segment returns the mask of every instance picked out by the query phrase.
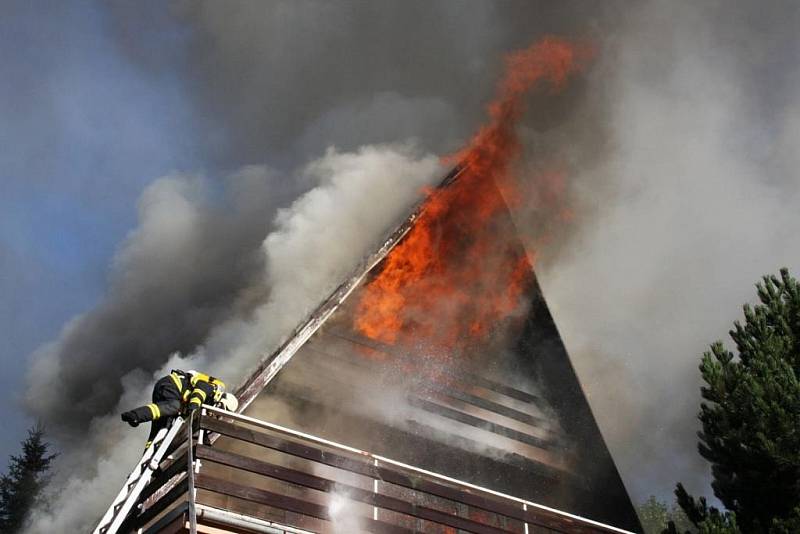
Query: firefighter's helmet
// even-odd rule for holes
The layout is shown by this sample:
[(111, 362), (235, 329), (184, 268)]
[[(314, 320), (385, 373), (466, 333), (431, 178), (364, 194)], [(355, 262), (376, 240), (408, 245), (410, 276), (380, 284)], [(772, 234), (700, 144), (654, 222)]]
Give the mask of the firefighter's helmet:
[(219, 404), (224, 410), (232, 412), (236, 412), (238, 408), (238, 401), (236, 397), (230, 393), (224, 393), (221, 397)]

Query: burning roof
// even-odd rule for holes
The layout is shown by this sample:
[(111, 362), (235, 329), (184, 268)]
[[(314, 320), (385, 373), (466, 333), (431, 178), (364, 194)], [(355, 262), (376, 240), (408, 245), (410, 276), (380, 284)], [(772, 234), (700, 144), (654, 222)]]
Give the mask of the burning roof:
[(525, 109), (524, 93), (535, 87), (558, 92), (581, 69), (589, 55), (588, 50), (551, 37), (508, 57), (508, 73), (498, 86), (498, 97), (489, 107), (490, 120), (465, 149), (449, 158), (459, 163), (438, 187), (427, 191), (423, 202), (294, 333), (278, 351), (266, 358), (240, 391), (245, 406), (259, 396), (247, 413), (332, 439), (343, 441), (420, 466), (626, 528), (639, 529), (634, 511), (589, 408), (531, 268), (537, 251), (524, 249), (508, 209), (525, 201), (521, 193), (539, 178), (551, 189), (554, 172), (521, 179), (512, 171), (521, 147), (515, 128)]

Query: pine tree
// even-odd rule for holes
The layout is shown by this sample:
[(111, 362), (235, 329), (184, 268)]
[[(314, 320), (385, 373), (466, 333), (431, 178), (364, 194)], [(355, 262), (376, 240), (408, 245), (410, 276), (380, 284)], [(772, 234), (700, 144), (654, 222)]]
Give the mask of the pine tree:
[(44, 441), (44, 430), (40, 425), (29, 429), (27, 439), (22, 442), (22, 455), (10, 457), (7, 473), (0, 477), (0, 532), (7, 534), (20, 532), (28, 513), (40, 499), (42, 490), (47, 481), (47, 473), (56, 454), (48, 454), (51, 445)]
[(800, 525), (800, 284), (783, 268), (780, 277), (767, 276), (756, 286), (760, 303), (753, 307), (744, 305), (744, 326), (737, 320), (730, 334), (736, 346), (738, 358), (719, 341), (711, 345), (711, 351), (704, 354), (700, 368), (705, 385), (701, 390), (703, 401), (699, 416), (702, 426), (698, 446), (700, 454), (712, 464), (713, 492), (729, 512), (725, 513), (707, 505), (703, 498), (696, 502), (679, 483), (675, 493), (681, 506), (700, 532), (719, 533), (772, 533), (797, 532), (796, 527)]
[(656, 499), (656, 497), (651, 495), (646, 501), (637, 507), (637, 512), (645, 534), (660, 534), (667, 524), (668, 520), (668, 508), (664, 503)]
[(668, 526), (670, 522), (674, 523), (679, 532), (696, 531), (684, 512), (677, 502), (673, 503), (671, 507), (651, 495), (647, 500), (640, 504), (637, 508), (637, 512), (645, 534), (661, 534)]

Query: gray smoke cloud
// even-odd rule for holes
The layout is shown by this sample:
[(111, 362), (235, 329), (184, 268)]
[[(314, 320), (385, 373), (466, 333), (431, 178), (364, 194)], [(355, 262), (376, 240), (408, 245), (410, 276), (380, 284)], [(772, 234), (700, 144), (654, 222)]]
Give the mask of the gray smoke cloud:
[(34, 355), (26, 404), (68, 448), (73, 438), (82, 439), (93, 417), (106, 414), (122, 395), (121, 376), (138, 369), (151, 372), (162, 365), (167, 355), (176, 352), (189, 353), (205, 340), (213, 326), (241, 309), (246, 310), (262, 290), (263, 257), (259, 253), (259, 246), (268, 229), (269, 217), (281, 196), (273, 194), (275, 175), (269, 169), (250, 167), (228, 178), (221, 194), (215, 194), (209, 182), (199, 177), (175, 176), (158, 179), (145, 190), (139, 203), (139, 227), (131, 233), (115, 258), (110, 275), (110, 286), (106, 299), (94, 309), (70, 322), (57, 340)]
[(593, 206), (588, 221), (578, 220), (579, 230), (555, 263), (540, 272), (544, 290), (595, 412), (631, 494), (641, 501), (649, 492), (666, 498), (679, 479), (696, 492), (708, 494), (709, 469), (696, 452), (699, 403), (699, 357), (712, 341), (726, 337), (744, 302), (755, 300), (754, 282), (785, 265), (796, 271), (800, 262), (798, 199), (800, 182), (797, 169), (798, 121), (800, 113), (797, 23), (800, 11), (786, 2), (766, 6), (758, 2), (654, 3), (635, 10), (611, 45), (615, 55), (600, 59), (605, 83), (613, 85), (609, 107), (609, 158), (597, 167), (581, 169), (576, 179), (578, 204)]
[[(122, 51), (143, 67), (159, 73), (179, 62), (193, 90), (190, 96), (199, 116), (220, 127), (207, 135), (222, 138), (217, 159), (221, 168), (238, 168), (252, 160), (279, 169), (291, 169), (322, 154), (330, 144), (350, 151), (366, 143), (401, 140), (413, 134), (427, 151), (440, 152), (455, 148), (472, 132), (501, 67), (501, 54), (546, 32), (584, 32), (604, 11), (580, 13), (577, 3), (554, 11), (535, 4), (513, 4), (398, 2), (376, 7), (357, 3), (334, 6), (324, 2), (185, 2), (176, 2), (168, 12), (157, 3), (138, 5), (114, 4), (109, 13)], [(216, 179), (161, 179), (151, 186), (140, 201), (140, 226), (131, 235), (112, 266), (107, 297), (96, 308), (73, 320), (54, 343), (44, 347), (34, 356), (27, 403), (32, 413), (43, 420), (62, 442), (83, 434), (92, 418), (106, 413), (122, 395), (121, 376), (138, 369), (153, 373), (172, 352), (190, 353), (208, 341), (212, 330), (230, 316), (249, 311), (272, 290), (259, 277), (265, 267), (259, 249), (278, 207), (313, 186), (312, 175), (250, 166), (223, 183)], [(177, 27), (191, 34), (185, 54), (165, 49), (156, 32)], [(520, 13), (536, 17), (535, 29), (519, 22)], [(549, 118), (533, 122), (546, 129)], [(319, 253), (321, 267), (328, 261)], [(470, 38), (453, 39), (456, 33)]]
[[(140, 200), (140, 221), (114, 260), (105, 301), (67, 325), (58, 339), (38, 351), (31, 366), (28, 407), (51, 428), (65, 452), (57, 482), (65, 491), (49, 513), (40, 512), (31, 531), (43, 533), (57, 524), (84, 531), (118, 488), (141, 445), (116, 419), (119, 409), (143, 401), (155, 376), (175, 365), (221, 365), (234, 383), (332, 288), (412, 202), (421, 185), (441, 171), (433, 156), (456, 149), (484, 117), (483, 107), (500, 72), (502, 52), (524, 46), (545, 33), (587, 38), (598, 47), (596, 62), (586, 77), (556, 100), (534, 97), (525, 127), (526, 169), (557, 164), (567, 171), (566, 196), (576, 216), (571, 224), (549, 224), (554, 238), (538, 265), (542, 285), (595, 413), (634, 500), (668, 492), (677, 478), (698, 489), (708, 473), (695, 452), (694, 417), (698, 403), (698, 356), (709, 341), (723, 336), (759, 275), (798, 264), (797, 166), (800, 129), (797, 8), (786, 2), (765, 7), (756, 2), (642, 4), (563, 2), (385, 2), (381, 3), (275, 2), (176, 2), (168, 12), (158, 4), (114, 4), (111, 13), (122, 52), (156, 74), (179, 64), (196, 114), (212, 126), (203, 134), (215, 151), (208, 156), (224, 181), (178, 174), (155, 181)], [(161, 54), (151, 28), (179, 28), (190, 35), (186, 53)], [(403, 144), (359, 149), (362, 145), (402, 140), (413, 135), (424, 151)]]
[[(141, 452), (144, 428), (133, 432), (120, 422), (118, 412), (147, 402), (153, 381), (173, 368), (205, 368), (236, 385), (266, 352), (271, 351), (355, 266), (358, 260), (374, 248), (389, 226), (400, 217), (442, 171), (436, 156), (422, 154), (411, 143), (360, 148), (357, 152), (342, 153), (332, 149), (304, 168), (295, 179), (315, 186), (275, 214), (274, 227), (252, 250), (246, 247), (234, 253), (256, 253), (261, 256), (259, 276), (243, 288), (229, 304), (225, 317), (210, 326), (201, 342), (187, 350), (154, 354), (150, 360), (138, 359), (129, 371), (119, 366), (119, 393), (106, 399), (105, 408), (96, 407), (93, 416), (84, 415), (85, 431), (74, 445), (69, 439), (75, 431), (55, 418), (49, 422), (61, 431), (62, 443), (67, 444), (54, 485), (54, 497), (45, 509), (35, 511), (29, 532), (78, 531), (92, 530), (110, 496), (116, 493)], [(118, 283), (132, 291), (140, 290), (140, 277), (162, 285), (201, 267), (201, 255), (220, 245), (197, 222), (214, 215), (215, 208), (204, 204), (201, 183), (193, 176), (171, 176), (157, 181), (143, 194), (140, 226), (117, 256), (117, 266), (128, 265), (126, 259), (150, 257), (151, 263), (134, 273), (123, 269)], [(56, 391), (49, 393), (47, 380), (57, 380), (56, 370), (74, 362), (75, 354), (68, 352), (76, 333), (105, 337), (93, 331), (94, 323), (79, 318), (66, 328), (61, 338), (41, 352), (31, 372), (31, 407), (50, 417), (70, 408), (58, 405), (58, 399), (75, 394), (73, 390), (56, 385)], [(264, 167), (249, 167), (231, 177), (234, 185), (260, 183), (275, 174)], [(185, 299), (182, 292), (176, 304), (167, 291), (160, 302), (166, 313), (197, 315), (190, 309), (173, 311), (172, 305), (181, 305)], [(127, 300), (109, 301), (96, 312), (115, 306), (128, 312)], [(85, 406), (94, 406), (96, 392), (89, 386)], [(255, 196), (246, 195), (247, 202), (261, 200)], [(123, 348), (125, 339), (115, 341)], [(84, 368), (91, 370), (91, 359)]]
[[(510, 2), (395, 0), (380, 3), (301, 1), (280, 0), (275, 2), (243, 1), (232, 3), (180, 1), (173, 10), (176, 20), (193, 28), (189, 61), (196, 84), (198, 103), (203, 112), (223, 118), (226, 157), (241, 162), (262, 162), (266, 153), (273, 165), (306, 159), (323, 151), (332, 142), (345, 151), (363, 145), (416, 137), (427, 150), (441, 154), (458, 148), (484, 118), (484, 106), (502, 69), (502, 54), (526, 46), (537, 37), (547, 33), (584, 36), (614, 19), (612, 5), (588, 8), (583, 1), (560, 2), (557, 9), (543, 1), (514, 1)], [(122, 8), (119, 20), (130, 21), (130, 11)]]

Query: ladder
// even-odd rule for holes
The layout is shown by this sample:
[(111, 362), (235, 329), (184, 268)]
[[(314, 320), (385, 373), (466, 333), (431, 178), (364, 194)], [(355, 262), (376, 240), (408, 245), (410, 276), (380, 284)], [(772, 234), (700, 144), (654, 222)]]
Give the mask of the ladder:
[(159, 466), (171, 444), (183, 425), (184, 421), (183, 417), (177, 417), (169, 427), (161, 429), (157, 434), (150, 445), (146, 448), (141, 459), (134, 469), (95, 529), (92, 534), (116, 534), (144, 489), (150, 481), (154, 472)]

